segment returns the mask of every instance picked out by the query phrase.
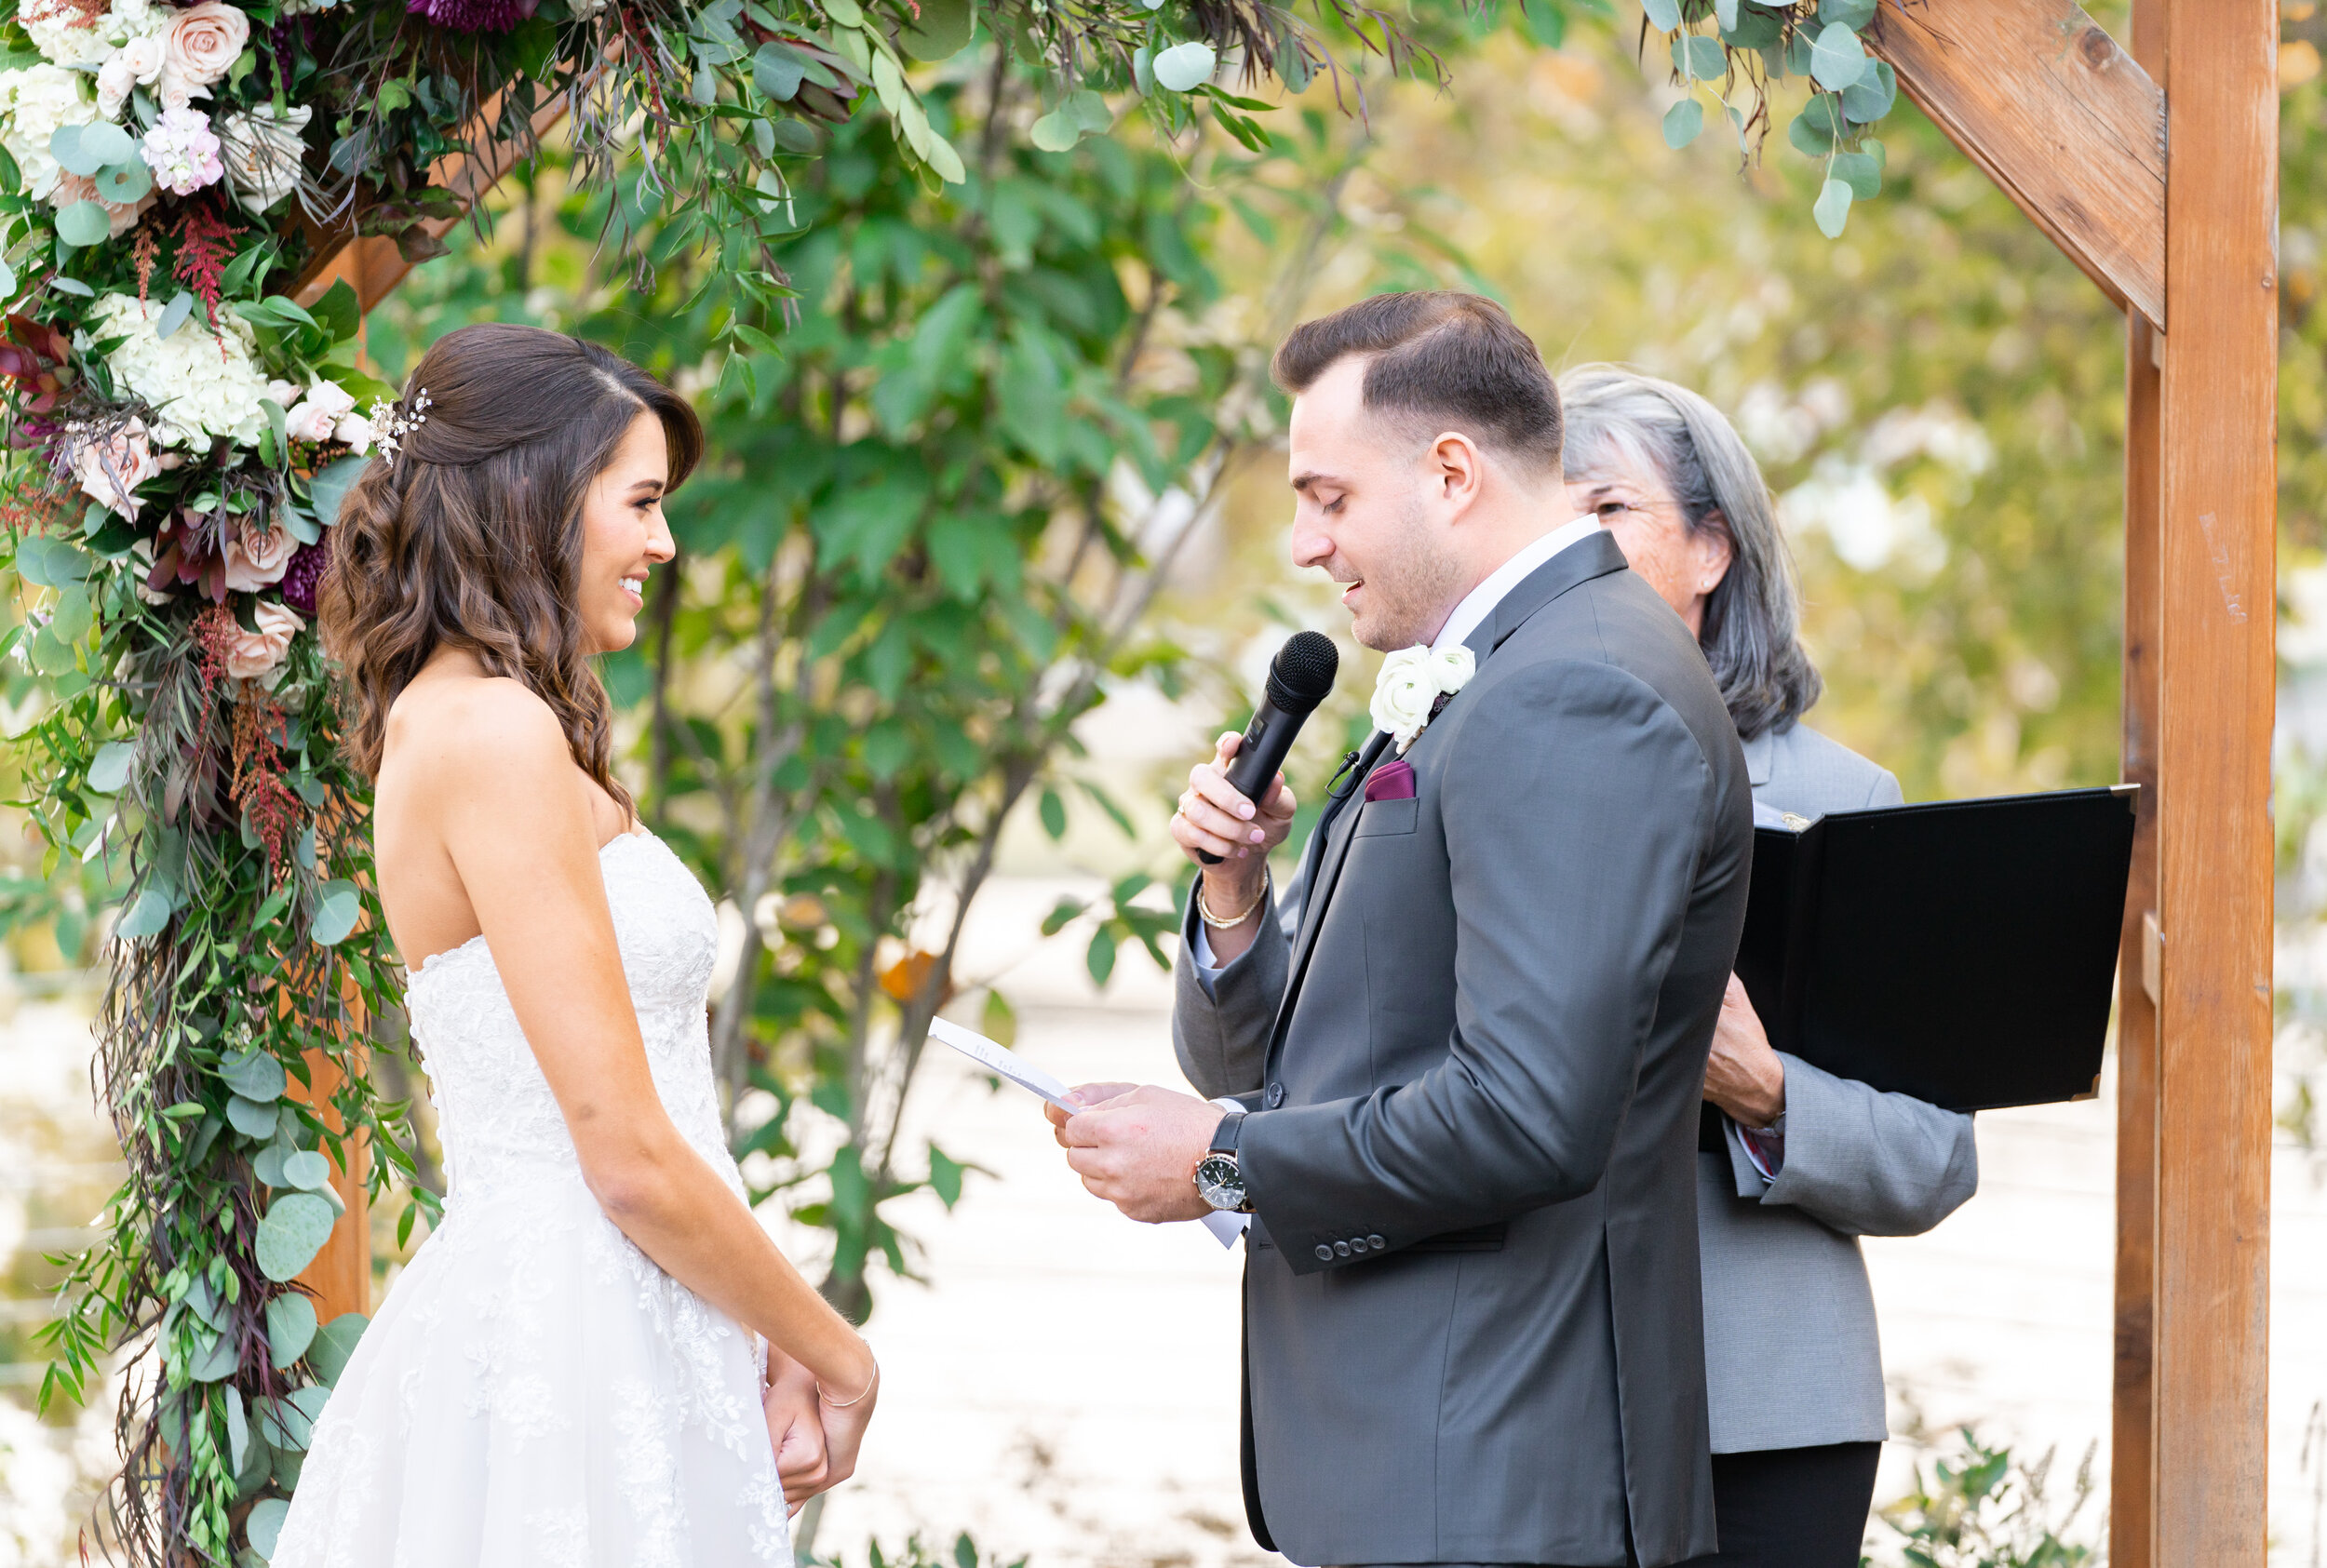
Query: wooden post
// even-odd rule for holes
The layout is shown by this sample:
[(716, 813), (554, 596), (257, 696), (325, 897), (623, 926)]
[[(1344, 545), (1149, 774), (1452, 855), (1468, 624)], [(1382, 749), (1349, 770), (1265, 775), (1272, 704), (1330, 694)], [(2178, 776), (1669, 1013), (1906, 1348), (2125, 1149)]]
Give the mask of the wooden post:
[[(331, 1185), (346, 1207), (325, 1245), (296, 1280), (316, 1292), (317, 1320), (327, 1322), (345, 1312), (371, 1313), (371, 1264), (367, 1189), (368, 1148), (361, 1130), (348, 1143), (348, 1167), (334, 1166)], [(303, 1090), (295, 1078), (289, 1086), (292, 1096), (314, 1107), (334, 1131), (341, 1129), (340, 1118), (328, 1107), (342, 1077), (330, 1057), (311, 1050), (304, 1058), (313, 1080), (313, 1090)]]
[[(2269, 762), (2274, 713), (2277, 100), (2274, 62), (2280, 11), (2273, 0), (2164, 0), (2160, 7), (2170, 140), (2167, 199), (2167, 328), (2159, 382), (2159, 476), (2156, 767), (2161, 808), (2155, 815), (2161, 958), (2157, 1021), (2154, 1362), (2149, 1435), (2151, 1568), (2257, 1568), (2265, 1561), (2273, 864)], [(2119, 1544), (2117, 1561), (2143, 1561)]]
[(2119, 958), (2117, 1018), (2117, 1222), (2110, 1544), (2113, 1568), (2150, 1568), (2158, 1098), (2158, 1013), (2152, 987), (2157, 878), (2159, 681), (2157, 668), (2159, 597), (2159, 435), (2158, 334), (2139, 315), (2128, 315), (2127, 424), (2122, 682), (2123, 781), (2142, 785)]

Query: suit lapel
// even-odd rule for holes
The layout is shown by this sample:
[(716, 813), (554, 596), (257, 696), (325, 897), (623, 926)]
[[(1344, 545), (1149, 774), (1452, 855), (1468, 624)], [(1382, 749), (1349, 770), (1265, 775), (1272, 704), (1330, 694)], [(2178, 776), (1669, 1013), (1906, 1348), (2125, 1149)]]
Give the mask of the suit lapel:
[[(1291, 958), (1286, 988), (1272, 1032), (1270, 1057), (1282, 1042), (1331, 897), (1351, 847), (1365, 779), (1389, 747), (1391, 735), (1377, 730), (1359, 758), (1349, 793), (1328, 805), (1312, 836), (1309, 852), (1312, 858), (1300, 920)], [(1611, 535), (1603, 530), (1568, 545), (1513, 587), (1464, 641), (1481, 664), (1539, 610), (1578, 584), (1625, 568), (1627, 563)]]

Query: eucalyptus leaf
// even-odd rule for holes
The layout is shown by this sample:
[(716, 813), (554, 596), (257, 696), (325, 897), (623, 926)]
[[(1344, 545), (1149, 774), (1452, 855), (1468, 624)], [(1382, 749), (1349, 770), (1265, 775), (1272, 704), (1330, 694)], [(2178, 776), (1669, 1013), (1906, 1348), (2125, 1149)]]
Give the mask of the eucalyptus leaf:
[(1825, 182), (1820, 195), (1812, 207), (1813, 217), (1822, 233), (1831, 239), (1839, 237), (1844, 230), (1853, 197), (1851, 187), (1845, 180), (1831, 177)]
[(773, 123), (773, 139), (786, 151), (800, 154), (810, 154), (815, 151), (817, 141), (815, 134), (810, 127), (797, 119), (787, 118)]
[(898, 31), (898, 42), (908, 55), (918, 60), (933, 62), (950, 59), (969, 44), (977, 16), (973, 0), (919, 0), (919, 15)]
[(296, 1149), (276, 1141), (261, 1149), (252, 1159), (253, 1174), (261, 1184), (271, 1188), (281, 1188), (292, 1186), (284, 1175), (284, 1162)]
[(263, 1560), (272, 1560), (289, 1505), (286, 1499), (267, 1498), (253, 1506), (245, 1521), (245, 1533), (251, 1548)]
[(277, 1373), (289, 1368), (306, 1353), (319, 1327), (312, 1300), (293, 1290), (269, 1300), (265, 1312), (271, 1360)]
[(335, 1217), (330, 1204), (313, 1193), (294, 1192), (276, 1197), (257, 1227), (254, 1253), (262, 1273), (269, 1279), (281, 1282), (294, 1277), (306, 1267), (329, 1239)]
[(103, 207), (94, 200), (83, 199), (73, 203), (55, 215), (55, 230), (60, 241), (74, 248), (85, 248), (101, 244), (111, 236), (111, 216)]
[(789, 101), (796, 94), (805, 75), (806, 64), (802, 57), (787, 45), (773, 41), (761, 46), (753, 58), (753, 83), (762, 94), (776, 101)]
[(238, 1477), (242, 1471), (249, 1454), (250, 1432), (243, 1400), (238, 1389), (229, 1387), (221, 1391), (223, 1400), (225, 1419), (228, 1431), (230, 1467)]
[(1644, 9), (1650, 26), (1661, 32), (1670, 32), (1681, 26), (1681, 13), (1679, 0), (1643, 0)]
[(151, 937), (166, 928), (172, 911), (171, 900), (151, 885), (141, 890), (115, 927), (115, 935), (131, 940)]
[(87, 126), (82, 124), (67, 124), (56, 127), (51, 134), (48, 149), (51, 156), (66, 171), (86, 176), (92, 175), (103, 166), (101, 160), (86, 159), (79, 147), (81, 136)]
[(275, 1132), (276, 1114), (272, 1106), (235, 1094), (230, 1097), (226, 1110), (227, 1120), (238, 1132), (254, 1139), (269, 1138)]
[(1030, 127), (1029, 140), (1038, 150), (1057, 153), (1069, 151), (1080, 141), (1083, 133), (1080, 121), (1064, 108), (1044, 114), (1035, 120)]
[(1871, 23), (1878, 7), (1878, 0), (1820, 0), (1816, 17), (1821, 24), (1842, 24), (1862, 32)]
[(318, 905), (310, 926), (310, 937), (320, 945), (330, 946), (344, 939), (353, 930), (361, 911), (360, 892), (354, 882), (342, 878), (336, 878), (321, 884)]
[(112, 165), (100, 171), (93, 181), (100, 199), (119, 206), (127, 206), (138, 202), (153, 190), (152, 173), (141, 160)]
[(231, 1309), (205, 1278), (197, 1277), (188, 1288), (182, 1300), (185, 1308), (214, 1331), (222, 1332), (231, 1323)]
[(1674, 69), (1688, 80), (1714, 80), (1723, 76), (1727, 69), (1726, 56), (1718, 40), (1702, 34), (1684, 34), (1672, 40), (1671, 53)]
[(330, 1183), (330, 1168), (328, 1158), (318, 1151), (303, 1150), (287, 1156), (282, 1162), (282, 1173), (286, 1183), (291, 1186), (312, 1192), (324, 1187)]
[(1879, 194), (1882, 183), (1882, 165), (1877, 157), (1864, 151), (1836, 154), (1829, 169), (1832, 177), (1844, 181), (1850, 188), (1855, 200), (1870, 199)]
[[(288, 1085), (288, 1075), (281, 1062), (269, 1051), (253, 1045), (222, 1059), (219, 1075), (236, 1094), (255, 1102), (270, 1103), (280, 1098)], [(267, 1114), (271, 1119), (275, 1113), (270, 1109)]]
[(1809, 109), (1795, 117), (1788, 125), (1787, 139), (1790, 145), (1808, 157), (1823, 159), (1835, 150), (1836, 140), (1831, 130), (1820, 127), (1809, 111), (1820, 107), (1822, 101), (1813, 100)]
[(101, 120), (83, 125), (75, 143), (76, 164), (74, 173), (94, 174), (109, 167), (125, 165), (140, 159), (138, 143), (117, 125)]
[(339, 459), (316, 475), (310, 484), (310, 495), (315, 516), (326, 526), (335, 526), (346, 494), (372, 461), (370, 457), (351, 456)]
[(1662, 132), (1668, 146), (1676, 150), (1689, 145), (1702, 129), (1704, 115), (1702, 104), (1693, 97), (1674, 103), (1662, 118)]
[(196, 1339), (202, 1342), (188, 1365), (187, 1374), (190, 1380), (196, 1383), (217, 1382), (232, 1377), (239, 1368), (238, 1347), (233, 1336), (215, 1331), (197, 1331)]
[(1842, 108), (1847, 119), (1857, 124), (1868, 124), (1880, 119), (1890, 112), (1897, 97), (1896, 71), (1889, 61), (1876, 60), (1861, 77), (1842, 93)]
[(305, 1358), (324, 1385), (335, 1385), (366, 1329), (369, 1320), (363, 1314), (351, 1312), (336, 1317), (318, 1330)]
[(1870, 62), (1853, 29), (1838, 23), (1823, 28), (1814, 42), (1810, 60), (1810, 74), (1820, 87), (1837, 93), (1861, 80)]
[(1176, 45), (1158, 53), (1153, 60), (1151, 68), (1156, 83), (1170, 91), (1186, 93), (1209, 79), (1217, 67), (1217, 52), (1210, 44), (1200, 41), (1190, 41)]
[(1715, 0), (1715, 17), (1717, 27), (1726, 34), (1737, 26), (1740, 19), (1740, 0)]
[(100, 746), (91, 762), (87, 774), (88, 787), (98, 793), (110, 796), (118, 793), (127, 783), (136, 753), (135, 742), (113, 741)]

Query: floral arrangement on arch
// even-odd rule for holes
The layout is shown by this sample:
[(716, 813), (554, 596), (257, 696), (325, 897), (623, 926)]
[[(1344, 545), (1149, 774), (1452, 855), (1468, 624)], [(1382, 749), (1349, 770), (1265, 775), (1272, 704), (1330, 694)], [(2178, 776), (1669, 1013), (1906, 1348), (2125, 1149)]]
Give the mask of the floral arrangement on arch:
[[(1298, 87), (1333, 62), (1290, 9), (1267, 0), (0, 0), (0, 565), (17, 575), (23, 612), (0, 643), (39, 698), (13, 743), (49, 887), (43, 903), (0, 903), (0, 930), (44, 923), (71, 956), (99, 946), (111, 975), (97, 1029), (97, 1079), (128, 1172), (61, 1290), (41, 1399), (80, 1399), (117, 1370), (122, 1470), (97, 1524), (101, 1548), (136, 1564), (261, 1562), (271, 1553), (316, 1414), (364, 1324), (354, 1312), (325, 1323), (299, 1280), (343, 1213), (334, 1166), (379, 1191), (413, 1173), (404, 1106), (379, 1099), (362, 1068), (368, 1033), (396, 1007), (400, 978), (369, 885), (368, 789), (338, 755), (330, 665), (312, 626), (341, 497), (410, 410), (364, 368), (359, 298), (329, 266), (356, 238), (391, 240), (409, 263), (437, 254), (483, 186), (563, 119), (576, 181), (609, 193), (606, 243), (643, 272), (626, 225), (645, 221), (715, 256), (733, 371), (773, 351), (789, 290), (773, 246), (797, 231), (787, 170), (819, 151), (822, 127), (879, 108), (900, 164), (927, 182), (975, 180), (911, 78), (986, 37), (992, 57), (1042, 84), (1026, 135), (1055, 152), (1113, 123), (1106, 93), (1137, 98), (1167, 135), (1204, 112), (1259, 146), (1258, 104), (1212, 86), (1224, 56)], [(1414, 47), (1363, 0), (1311, 0), (1318, 28), (1410, 63)], [(436, 1199), (415, 1188), (398, 1242)]]

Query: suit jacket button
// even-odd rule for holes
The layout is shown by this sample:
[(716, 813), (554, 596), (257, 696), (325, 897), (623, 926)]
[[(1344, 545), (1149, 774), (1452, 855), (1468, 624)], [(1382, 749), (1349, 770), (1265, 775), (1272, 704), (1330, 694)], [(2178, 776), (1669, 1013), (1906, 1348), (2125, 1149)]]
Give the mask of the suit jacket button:
[(1352, 1255), (1351, 1245), (1346, 1241), (1337, 1241), (1333, 1246), (1333, 1252), (1343, 1258)]
[(1269, 1107), (1273, 1108), (1281, 1106), (1285, 1097), (1285, 1091), (1282, 1082), (1272, 1082), (1267, 1087), (1266, 1103)]
[(1368, 1247), (1373, 1250), (1382, 1250), (1386, 1248), (1386, 1243), (1383, 1238), (1376, 1234), (1367, 1236), (1365, 1242)]
[(1329, 1245), (1321, 1243), (1315, 1247), (1315, 1253), (1320, 1261), (1331, 1261), (1334, 1256), (1334, 1249)]

